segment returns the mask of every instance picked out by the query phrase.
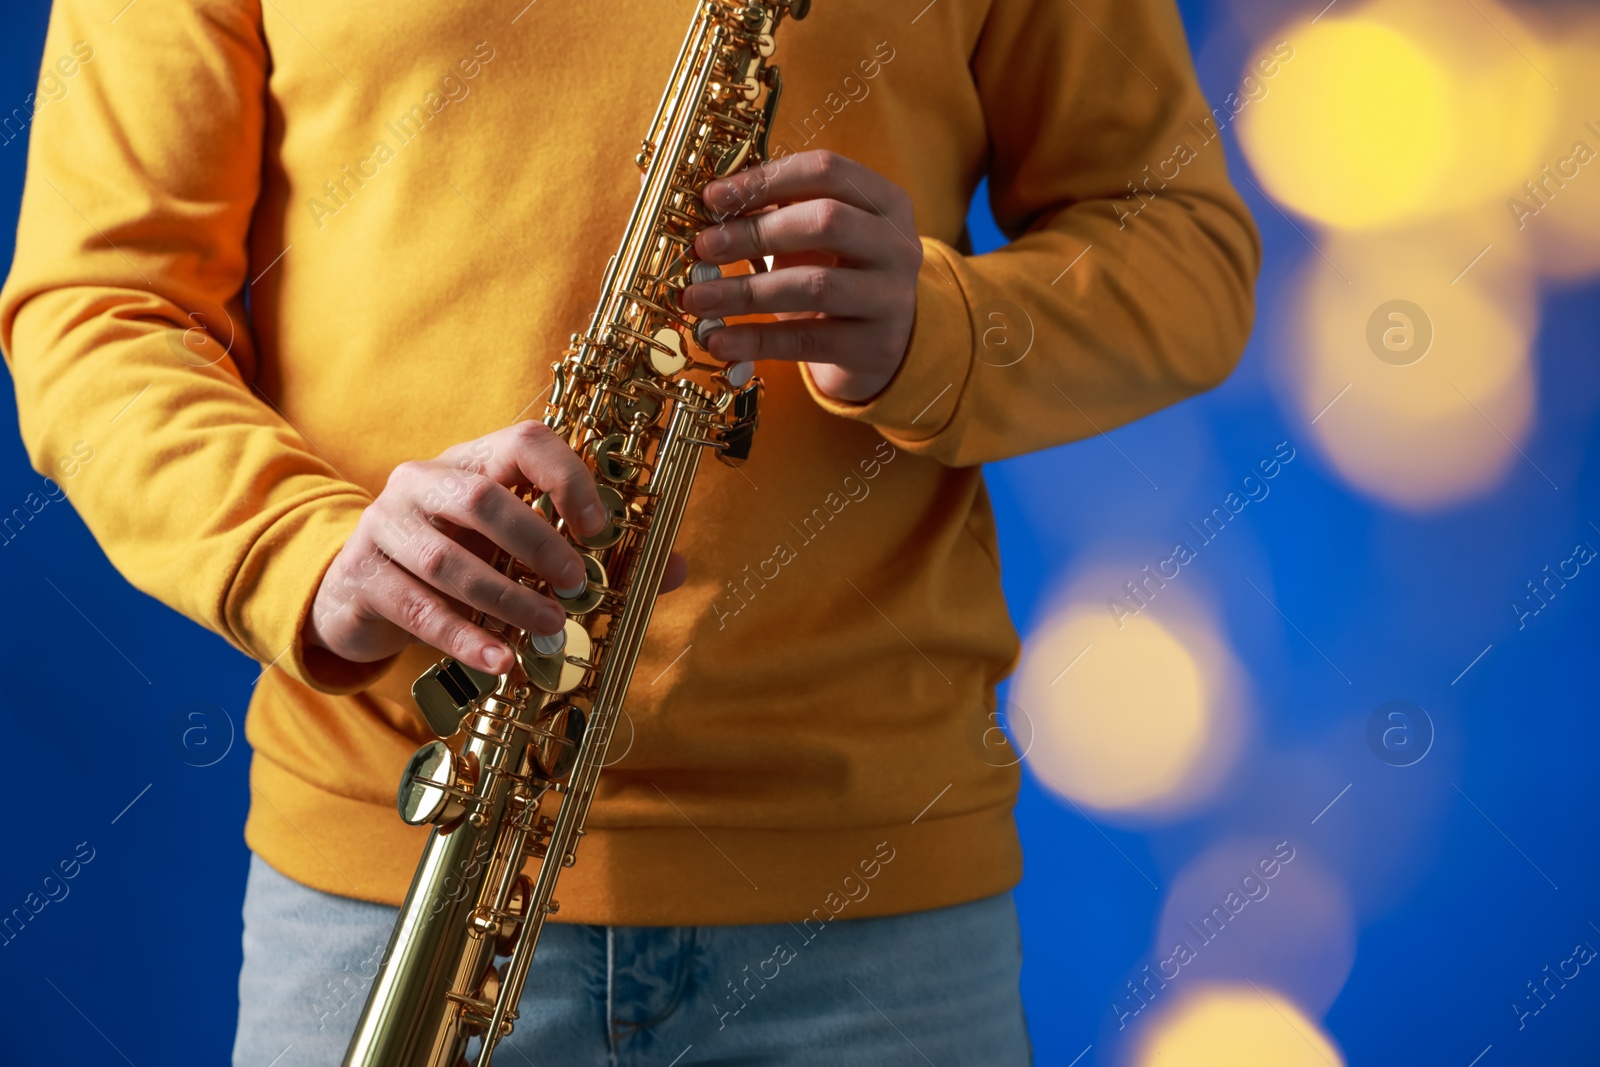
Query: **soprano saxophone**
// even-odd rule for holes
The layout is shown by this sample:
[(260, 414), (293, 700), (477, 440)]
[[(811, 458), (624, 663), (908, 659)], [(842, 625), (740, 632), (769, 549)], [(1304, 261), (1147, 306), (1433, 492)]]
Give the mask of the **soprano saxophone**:
[(402, 775), (397, 804), (406, 823), (433, 827), (343, 1063), (348, 1067), (462, 1067), (476, 1041), (476, 1067), (489, 1067), (497, 1044), (510, 1033), (543, 925), (559, 907), (554, 895), (559, 872), (572, 864), (697, 469), (706, 450), (735, 465), (749, 456), (762, 384), (749, 365), (705, 362), (704, 344), (722, 322), (696, 319), (676, 309), (679, 290), (720, 273), (694, 256), (693, 238), (715, 219), (697, 194), (706, 182), (768, 158), (767, 140), (783, 84), (777, 67), (768, 64), (781, 20), (805, 18), (810, 0), (701, 0), (636, 162), (646, 175), (618, 250), (608, 263), (591, 323), (554, 365), (544, 424), (565, 438), (592, 471), (609, 520), (602, 532), (585, 538), (566, 526), (537, 486), (512, 487), (574, 543), (585, 561), (587, 585), (573, 597), (561, 597), (522, 563), (501, 552), (493, 562), (505, 575), (557, 598), (569, 613), (563, 632), (548, 638), (505, 627), (516, 662), (504, 676), (484, 674), (446, 657), (416, 681), (412, 695), (437, 738), (417, 751)]

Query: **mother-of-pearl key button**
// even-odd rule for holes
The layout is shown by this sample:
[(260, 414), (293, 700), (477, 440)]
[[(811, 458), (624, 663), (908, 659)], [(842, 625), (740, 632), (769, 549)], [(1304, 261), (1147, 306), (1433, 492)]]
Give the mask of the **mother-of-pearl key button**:
[(694, 334), (696, 342), (703, 348), (707, 347), (710, 337), (716, 332), (725, 327), (725, 321), (719, 318), (702, 319), (694, 326)]
[(528, 634), (528, 644), (533, 645), (533, 650), (543, 656), (559, 656), (567, 646), (567, 628), (564, 626), (552, 634)]
[(722, 277), (720, 269), (717, 265), (702, 261), (692, 264), (690, 271), (690, 279), (692, 284), (698, 284), (710, 281), (718, 280)]
[(742, 388), (749, 383), (754, 374), (755, 366), (754, 362), (748, 361), (742, 361), (728, 366), (723, 373), (729, 384), (735, 388)]

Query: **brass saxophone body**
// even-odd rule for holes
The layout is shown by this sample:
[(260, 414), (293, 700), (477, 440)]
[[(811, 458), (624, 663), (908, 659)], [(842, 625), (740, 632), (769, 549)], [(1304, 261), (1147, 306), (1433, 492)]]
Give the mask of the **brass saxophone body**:
[[(559, 600), (569, 613), (563, 634), (550, 640), (507, 627), (500, 631), (518, 655), (508, 674), (488, 676), (446, 657), (418, 678), (412, 693), (438, 739), (420, 748), (403, 773), (398, 800), (403, 820), (433, 827), (344, 1060), (345, 1067), (460, 1067), (476, 1039), (475, 1067), (489, 1067), (497, 1043), (509, 1034), (544, 922), (558, 907), (554, 894), (560, 870), (572, 864), (697, 469), (708, 448), (730, 464), (748, 457), (761, 388), (748, 363), (727, 367), (705, 361), (703, 343), (720, 322), (697, 320), (677, 309), (677, 292), (716, 269), (696, 262), (693, 237), (715, 220), (697, 195), (706, 182), (767, 158), (767, 137), (781, 92), (779, 70), (768, 63), (781, 20), (805, 17), (810, 0), (701, 0), (636, 161), (646, 176), (616, 255), (607, 264), (594, 317), (553, 367), (552, 390), (542, 422), (567, 440), (591, 469), (610, 518), (601, 533), (585, 538), (568, 529), (536, 486), (513, 487), (571, 539), (584, 558), (589, 580), (581, 593)], [(508, 576), (556, 596), (534, 572), (502, 552), (493, 562)]]

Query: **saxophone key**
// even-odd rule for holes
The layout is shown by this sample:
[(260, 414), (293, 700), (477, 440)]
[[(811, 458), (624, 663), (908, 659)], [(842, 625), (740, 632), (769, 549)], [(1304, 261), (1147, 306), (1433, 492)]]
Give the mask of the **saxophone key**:
[(397, 805), (402, 820), (409, 825), (417, 826), (434, 823), (447, 824), (460, 817), (467, 809), (466, 801), (477, 777), (471, 760), (459, 756), (441, 740), (435, 740), (419, 748), (408, 763), (402, 777), (397, 796)]
[(648, 360), (652, 370), (663, 377), (670, 377), (682, 371), (688, 361), (688, 357), (683, 351), (683, 341), (678, 332), (670, 327), (661, 327), (654, 335), (655, 344), (648, 349)]
[[(715, 173), (718, 178), (725, 178), (741, 169), (749, 157), (753, 147), (752, 141), (747, 139), (734, 144), (721, 153), (715, 167)], [(754, 99), (757, 91), (756, 83), (752, 79), (747, 85), (740, 87), (747, 99)]]
[(618, 391), (613, 394), (613, 410), (619, 421), (630, 424), (650, 425), (656, 421), (661, 409), (660, 398), (642, 390), (635, 391)]
[(446, 738), (454, 734), (467, 710), (479, 699), (493, 691), (498, 681), (496, 677), (467, 666), (451, 658), (446, 658), (428, 669), (412, 685), (413, 698), (437, 737)]
[(614, 433), (597, 439), (588, 446), (596, 471), (604, 478), (614, 483), (625, 483), (637, 475), (640, 467), (631, 461), (626, 448), (627, 436), (621, 433)]
[[(595, 556), (584, 554), (583, 559), (586, 575), (585, 582), (572, 596), (566, 596), (559, 590), (553, 590), (558, 601), (570, 616), (581, 616), (589, 613), (599, 606), (608, 590), (606, 573), (603, 565)], [(586, 657), (586, 653), (578, 653), (579, 658)]]
[(516, 651), (519, 665), (531, 683), (542, 691), (553, 694), (564, 694), (578, 687), (589, 670), (586, 664), (592, 648), (592, 640), (586, 630), (575, 620), (569, 618), (565, 626), (565, 644), (562, 652), (552, 656), (541, 655), (526, 639), (518, 643)]
[(540, 656), (549, 658), (559, 656), (565, 650), (566, 642), (566, 633), (564, 628), (553, 635), (530, 634), (528, 638), (529, 644)]
[(708, 348), (709, 341), (712, 335), (724, 328), (726, 324), (724, 320), (719, 318), (703, 319), (696, 323), (694, 330), (695, 339), (701, 348)]
[[(542, 774), (550, 780), (564, 779), (568, 776), (576, 759), (577, 752), (587, 730), (587, 716), (583, 709), (571, 703), (562, 703), (547, 709), (535, 729), (535, 738), (530, 744), (530, 755)], [(544, 847), (549, 835), (548, 829), (540, 834), (539, 847)], [(541, 828), (545, 820), (541, 817)]]
[(585, 547), (597, 550), (609, 548), (622, 538), (628, 515), (627, 503), (616, 489), (606, 484), (596, 484), (602, 507), (608, 516), (606, 525), (595, 534), (586, 536), (574, 534), (574, 539)]
[(513, 883), (506, 902), (504, 917), (496, 941), (496, 954), (500, 956), (509, 955), (514, 947), (517, 935), (532, 898), (532, 883), (526, 875), (518, 875)]

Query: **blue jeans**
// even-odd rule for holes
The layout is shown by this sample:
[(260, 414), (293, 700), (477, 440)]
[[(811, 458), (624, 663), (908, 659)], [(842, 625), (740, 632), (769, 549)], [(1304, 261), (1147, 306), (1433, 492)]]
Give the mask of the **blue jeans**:
[[(1020, 941), (1015, 909), (1009, 893), (967, 904), (903, 916), (835, 921), (810, 936), (792, 924), (683, 927), (608, 927), (553, 923), (546, 926), (522, 999), (516, 1031), (496, 1050), (496, 1067), (647, 1067), (804, 1065), (906, 1067), (1014, 1067), (1032, 1062), (1019, 993)], [(340, 1063), (397, 914), (394, 908), (326, 894), (294, 882), (252, 855), (244, 909), (244, 957), (233, 1067), (329, 1067)]]

